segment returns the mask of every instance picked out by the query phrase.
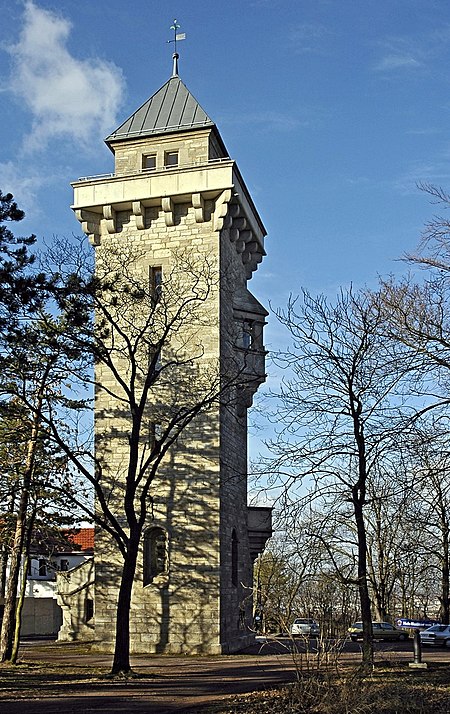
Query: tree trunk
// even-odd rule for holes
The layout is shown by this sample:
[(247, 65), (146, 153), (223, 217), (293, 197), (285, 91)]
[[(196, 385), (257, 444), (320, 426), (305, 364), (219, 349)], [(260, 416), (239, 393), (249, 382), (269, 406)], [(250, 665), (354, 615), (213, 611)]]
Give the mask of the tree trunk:
[(450, 596), (449, 589), (449, 533), (447, 528), (443, 528), (443, 547), (441, 571), (441, 606), (440, 611), (441, 619), (443, 623), (449, 623), (450, 613), (449, 600)]
[(363, 424), (361, 422), (362, 404), (355, 399), (352, 392), (351, 400), (354, 434), (358, 452), (358, 479), (352, 490), (352, 497), (357, 534), (357, 540), (358, 562), (357, 566), (358, 576), (358, 588), (363, 628), (362, 662), (365, 667), (373, 666), (373, 643), (371, 605), (368, 584), (367, 561), (367, 540), (363, 509), (366, 499), (367, 472), (366, 449)]
[(25, 556), (23, 563), (22, 581), (16, 609), (15, 618), (14, 636), (13, 641), (11, 656), (10, 660), (12, 664), (16, 664), (19, 650), (21, 625), (21, 618), (24, 602), (28, 577), (28, 571), (30, 560), (30, 547), (35, 519), (36, 511), (34, 510), (27, 524), (26, 531), (26, 535), (24, 548)]
[(8, 560), (8, 548), (5, 546), (1, 548), (0, 555), (0, 597), (4, 597), (6, 588), (6, 580)]
[(383, 621), (384, 619), (383, 611), (381, 606), (380, 599), (377, 595), (376, 591), (375, 593), (374, 612), (374, 616), (375, 621)]
[(16, 664), (19, 650), (21, 625), (21, 618), (24, 602), (26, 592), (28, 567), (29, 567), (30, 557), (28, 553), (24, 559), (23, 566), (22, 581), (15, 614), (15, 618), (13, 640), (10, 661), (12, 664)]
[[(2, 547), (0, 551), (0, 597), (5, 597), (7, 577), (7, 572), (9, 556), (9, 548), (6, 542)], [(15, 490), (13, 487), (10, 497), (7, 511), (8, 521), (13, 519), (14, 514), (15, 498)]]
[(113, 675), (128, 675), (132, 673), (130, 662), (130, 618), (131, 596), (135, 573), (140, 534), (130, 534), (129, 544), (125, 558), (122, 573), (117, 605), (116, 628), (115, 646), (113, 663), (111, 673)]
[(4, 605), (4, 610), (0, 642), (0, 661), (11, 661), (14, 631), (16, 604), (24, 537), (25, 537), (25, 525), (28, 501), (29, 489), (29, 483), (32, 478), (27, 476), (24, 485), (17, 518), (14, 541), (10, 559), (10, 568)]
[(44, 390), (51, 366), (49, 361), (42, 376), (36, 397), (36, 406), (33, 416), (30, 439), (28, 443), (27, 454), (17, 516), (14, 540), (10, 558), (10, 569), (4, 605), (4, 610), (0, 640), (0, 662), (10, 661), (12, 656), (15, 620), (16, 600), (17, 596), (23, 547), (26, 531), (26, 521), (29, 499), (29, 494), (32, 478), (37, 447), (37, 442), (41, 419)]
[(363, 634), (362, 657), (363, 665), (368, 666), (373, 666), (373, 650), (372, 627), (371, 607), (367, 577), (367, 550), (365, 526), (363, 515), (363, 508), (361, 499), (357, 498), (353, 501), (358, 543), (357, 542), (358, 553), (358, 588), (361, 611), (361, 616), (363, 627)]
[(32, 435), (28, 445), (27, 461), (24, 476), (22, 490), (16, 522), (15, 536), (10, 558), (10, 568), (6, 592), (0, 642), (0, 661), (10, 661), (12, 656), (15, 621), (16, 604), (23, 547), (26, 531), (26, 521), (29, 497), (29, 493), (36, 449), (36, 439), (38, 427), (35, 419)]

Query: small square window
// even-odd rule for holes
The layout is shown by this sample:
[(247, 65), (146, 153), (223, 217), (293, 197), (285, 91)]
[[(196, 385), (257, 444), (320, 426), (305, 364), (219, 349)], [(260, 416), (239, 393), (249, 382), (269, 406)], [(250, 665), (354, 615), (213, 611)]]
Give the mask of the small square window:
[(168, 167), (174, 167), (178, 165), (178, 151), (174, 151), (172, 152), (165, 152), (165, 166)]
[(65, 572), (67, 572), (69, 569), (69, 561), (66, 559), (61, 559), (60, 564), (60, 571)]
[(142, 160), (142, 168), (145, 170), (155, 170), (156, 168), (156, 154), (152, 154), (148, 155), (143, 155)]

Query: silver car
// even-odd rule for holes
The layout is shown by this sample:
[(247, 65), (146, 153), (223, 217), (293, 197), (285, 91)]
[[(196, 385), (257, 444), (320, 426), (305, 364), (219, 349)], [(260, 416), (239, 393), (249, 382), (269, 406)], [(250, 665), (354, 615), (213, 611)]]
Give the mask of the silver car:
[(420, 638), (422, 646), (437, 646), (450, 647), (450, 624), (436, 624), (420, 632)]
[(318, 637), (320, 633), (320, 629), (318, 623), (314, 619), (308, 618), (296, 618), (291, 627), (291, 636)]
[[(404, 630), (397, 628), (391, 624), (386, 622), (372, 622), (372, 636), (374, 640), (393, 640), (404, 641), (408, 639), (408, 633)], [(355, 642), (359, 639), (363, 638), (363, 622), (357, 622), (347, 629), (351, 640)]]

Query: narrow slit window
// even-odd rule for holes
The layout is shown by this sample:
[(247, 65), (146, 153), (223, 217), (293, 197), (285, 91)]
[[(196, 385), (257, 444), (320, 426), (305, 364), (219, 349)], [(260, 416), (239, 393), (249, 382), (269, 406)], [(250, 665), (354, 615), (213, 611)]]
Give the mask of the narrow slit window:
[(159, 373), (161, 371), (162, 367), (161, 349), (155, 345), (149, 344), (148, 355), (148, 374), (149, 376), (155, 373)]
[(233, 528), (232, 534), (231, 545), (231, 575), (232, 585), (237, 587), (238, 583), (238, 541), (236, 532)]
[(243, 326), (242, 345), (244, 349), (249, 349), (252, 347), (254, 338), (254, 331), (253, 333), (254, 326), (252, 320), (244, 320)]
[(86, 598), (85, 603), (85, 623), (89, 622), (93, 618), (94, 614), (94, 603), (93, 599), (90, 598)]
[(168, 572), (168, 551), (167, 532), (162, 528), (157, 527), (147, 530), (144, 536), (143, 551), (143, 586), (149, 585), (158, 575)]
[(157, 441), (161, 438), (161, 424), (153, 422), (151, 422), (149, 426), (149, 444), (150, 450), (153, 450), (155, 446)]
[(150, 266), (149, 271), (149, 282), (150, 294), (152, 299), (155, 305), (159, 301), (161, 297), (162, 287), (162, 266)]

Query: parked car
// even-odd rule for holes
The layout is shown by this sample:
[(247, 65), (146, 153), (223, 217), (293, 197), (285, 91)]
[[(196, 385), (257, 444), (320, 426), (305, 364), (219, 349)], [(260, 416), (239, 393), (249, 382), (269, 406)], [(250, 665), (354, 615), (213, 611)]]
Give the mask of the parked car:
[(291, 627), (291, 636), (318, 637), (320, 633), (320, 629), (318, 623), (314, 619), (308, 618), (296, 618)]
[(422, 646), (439, 646), (450, 647), (450, 624), (436, 624), (424, 630), (419, 633)]
[[(387, 622), (372, 622), (372, 633), (374, 639), (393, 640), (403, 641), (408, 639), (408, 633), (403, 630), (398, 628)], [(362, 631), (363, 627), (362, 622), (357, 622), (347, 629), (352, 641), (357, 641), (358, 639), (362, 639), (363, 633)]]

